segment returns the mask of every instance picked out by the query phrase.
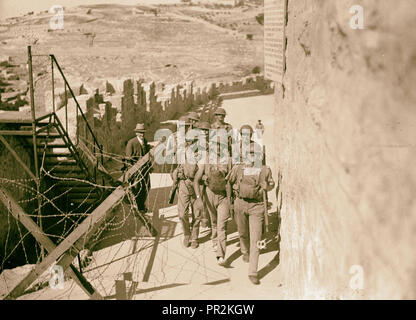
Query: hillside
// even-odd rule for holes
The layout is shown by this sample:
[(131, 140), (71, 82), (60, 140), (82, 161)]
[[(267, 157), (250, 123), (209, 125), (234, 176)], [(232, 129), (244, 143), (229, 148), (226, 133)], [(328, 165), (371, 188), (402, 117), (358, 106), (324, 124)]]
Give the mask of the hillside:
[[(64, 30), (51, 30), (49, 24), (52, 14), (45, 12), (7, 19), (0, 22), (0, 56), (10, 60), (17, 65), (24, 65), (27, 59), (27, 45), (32, 45), (33, 55), (53, 53), (64, 68), (64, 72), (73, 87), (85, 84), (87, 88), (94, 89), (103, 85), (106, 80), (118, 80), (122, 78), (141, 78), (147, 81), (161, 81), (168, 83), (193, 80), (197, 83), (216, 80), (231, 81), (251, 73), (252, 69), (263, 64), (263, 49), (261, 36), (250, 40), (246, 39), (246, 32), (261, 34), (262, 26), (256, 22), (255, 17), (259, 12), (259, 7), (251, 6), (221, 9), (185, 4), (159, 6), (93, 5), (64, 9)], [(35, 90), (39, 93), (49, 90), (45, 78), (49, 73), (50, 63), (47, 58), (35, 56), (33, 61), (36, 84)], [(227, 12), (221, 19), (230, 21), (225, 28), (216, 25), (215, 21), (207, 21), (193, 14), (199, 10), (203, 10), (205, 15), (219, 16), (222, 12)], [(253, 25), (251, 29), (231, 30), (228, 25), (241, 18), (241, 11), (245, 9), (244, 20)], [(2, 91), (15, 91), (14, 85)], [(27, 75), (21, 74), (20, 78), (26, 80)], [(7, 74), (2, 74), (3, 79), (7, 78)]]

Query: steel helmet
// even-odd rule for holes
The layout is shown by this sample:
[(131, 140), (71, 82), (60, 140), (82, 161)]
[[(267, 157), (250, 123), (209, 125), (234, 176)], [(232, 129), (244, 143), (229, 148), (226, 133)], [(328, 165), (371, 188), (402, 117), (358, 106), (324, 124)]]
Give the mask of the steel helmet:
[(196, 127), (197, 128), (204, 130), (210, 130), (211, 127), (209, 123), (207, 122), (199, 122)]
[(194, 112), (190, 112), (188, 115), (188, 119), (190, 120), (199, 121), (199, 117), (198, 113)]
[(185, 125), (189, 125), (189, 118), (186, 116), (181, 116), (178, 120), (178, 121), (183, 122), (185, 122)]
[(217, 108), (214, 113), (214, 115), (224, 115), (224, 116), (226, 115), (226, 111), (222, 108)]

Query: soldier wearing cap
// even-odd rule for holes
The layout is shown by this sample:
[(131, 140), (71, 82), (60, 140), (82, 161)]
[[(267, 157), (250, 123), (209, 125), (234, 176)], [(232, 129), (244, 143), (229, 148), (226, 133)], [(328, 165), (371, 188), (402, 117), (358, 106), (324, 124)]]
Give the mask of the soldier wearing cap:
[[(138, 123), (134, 130), (136, 136), (128, 141), (126, 147), (126, 155), (125, 160), (128, 165), (133, 165), (142, 157), (150, 151), (150, 147), (147, 141), (144, 136), (146, 131), (145, 127), (143, 123)], [(148, 212), (145, 204), (147, 197), (148, 191), (150, 188), (150, 182), (151, 162), (147, 162), (144, 166), (141, 167), (140, 171), (135, 177), (135, 179), (138, 179), (138, 183), (133, 187), (133, 191), (136, 196), (136, 201), (139, 211)]]
[(270, 168), (264, 165), (254, 166), (254, 160), (257, 155), (261, 161), (262, 153), (259, 146), (259, 153), (255, 152), (255, 142), (250, 143), (250, 161), (235, 165), (227, 177), (229, 188), (232, 188), (236, 197), (234, 203), (235, 219), (237, 224), (240, 241), (240, 249), (243, 256), (243, 261), (249, 263), (248, 277), (253, 284), (259, 284), (258, 273), (258, 262), (260, 250), (258, 244), (262, 237), (262, 232), (265, 211), (263, 192), (267, 192), (273, 189), (275, 184)]

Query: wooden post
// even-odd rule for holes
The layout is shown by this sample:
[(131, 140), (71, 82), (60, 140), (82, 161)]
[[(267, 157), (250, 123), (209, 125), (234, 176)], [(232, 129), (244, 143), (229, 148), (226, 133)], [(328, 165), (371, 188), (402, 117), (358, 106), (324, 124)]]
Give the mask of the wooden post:
[(9, 144), (5, 138), (1, 135), (0, 136), (0, 140), (5, 146), (13, 156), (16, 160), (23, 168), (34, 181), (36, 181), (37, 178), (36, 177), (23, 161), (21, 159), (14, 150)]
[[(37, 225), (24, 211), (20, 206), (8, 192), (8, 191), (1, 187), (0, 188), (0, 199), (6, 207), (10, 207), (12, 209), (10, 211), (12, 215), (17, 221), (22, 223), (25, 228), (30, 232), (35, 239), (45, 247), (48, 252), (52, 252), (56, 247), (54, 243), (47, 237)], [(84, 291), (87, 294), (91, 297), (94, 296), (98, 297), (100, 295), (96, 291), (88, 282), (82, 275), (80, 276), (73, 271), (74, 268), (69, 269), (69, 274), (74, 280)]]
[(116, 280), (115, 282), (116, 296), (116, 300), (127, 300), (127, 292), (125, 280)]
[(99, 226), (106, 221), (106, 218), (109, 218), (111, 213), (116, 205), (121, 201), (126, 191), (120, 186), (108, 197), (66, 238), (38, 264), (27, 274), (25, 278), (21, 281), (10, 291), (6, 297), (6, 299), (14, 298), (22, 295), (27, 288), (40, 276), (60, 257), (61, 257), (56, 264), (66, 270), (70, 265), (79, 251), (81, 251), (87, 242), (88, 239), (97, 231)]
[[(34, 99), (33, 71), (32, 62), (31, 46), (28, 46), (28, 56), (29, 78), (30, 102), (31, 107), (32, 123), (33, 146), (34, 150), (34, 160), (35, 170), (37, 195), (38, 209), (38, 219), (40, 228), (42, 229), (41, 205), (40, 191), (39, 168), (37, 150), (36, 124), (35, 106)], [(44, 250), (41, 245), (41, 257), (44, 258)]]

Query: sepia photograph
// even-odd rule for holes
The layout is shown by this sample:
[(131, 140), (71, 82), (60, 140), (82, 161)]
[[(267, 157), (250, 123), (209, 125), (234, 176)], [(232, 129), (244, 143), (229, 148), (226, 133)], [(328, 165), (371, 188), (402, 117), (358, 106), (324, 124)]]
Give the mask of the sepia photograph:
[(161, 302), (149, 312), (167, 320), (171, 317), (210, 319), (217, 317), (244, 315), (260, 319), (258, 302), (269, 300), (416, 300), (416, 3), (412, 0), (43, 0), (0, 0), (0, 300), (128, 300)]

